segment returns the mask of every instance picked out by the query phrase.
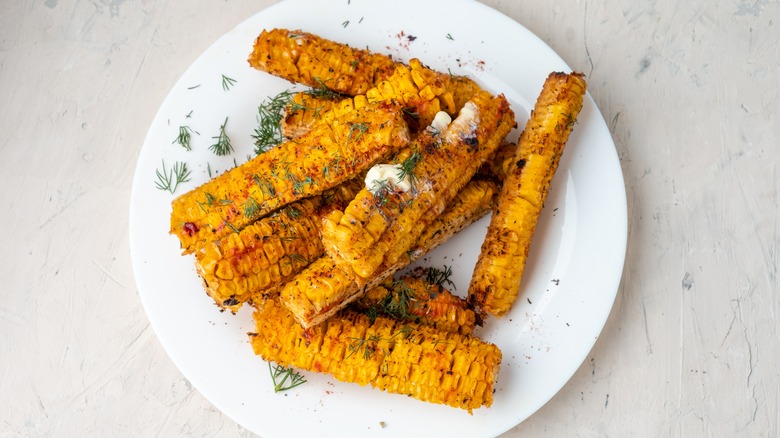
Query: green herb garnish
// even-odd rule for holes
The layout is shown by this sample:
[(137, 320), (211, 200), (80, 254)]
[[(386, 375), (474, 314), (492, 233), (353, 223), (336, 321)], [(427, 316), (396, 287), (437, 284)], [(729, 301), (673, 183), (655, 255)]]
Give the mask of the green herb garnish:
[(225, 129), (229, 118), (226, 117), (225, 122), (220, 126), (219, 131), (219, 135), (211, 138), (218, 140), (208, 148), (218, 156), (224, 156), (229, 154), (233, 152), (233, 148), (230, 139), (226, 133)]
[(441, 287), (445, 287), (445, 283), (450, 285), (455, 289), (455, 284), (452, 282), (451, 277), (453, 273), (452, 268), (444, 265), (442, 270), (433, 267), (427, 268), (426, 278), (426, 282), (437, 285)]
[(281, 124), (283, 117), (283, 110), (292, 100), (294, 93), (288, 90), (280, 93), (269, 100), (262, 103), (258, 108), (258, 125), (253, 136), (255, 140), (255, 153), (258, 155), (267, 151), (282, 142), (283, 138)]
[(194, 133), (199, 134), (197, 132), (192, 130), (189, 126), (179, 126), (179, 133), (177, 137), (173, 140), (172, 145), (177, 143), (183, 147), (188, 151), (192, 150), (191, 149), (191, 133), (196, 132)]
[(222, 87), (224, 91), (228, 91), (232, 85), (233, 87), (233, 85), (238, 82), (236, 80), (226, 76), (223, 74), (221, 75), (222, 79)]
[(268, 365), (274, 387), (274, 392), (276, 393), (294, 388), (306, 382), (305, 378), (291, 367), (289, 368), (279, 365), (271, 366), (270, 361)]
[(157, 189), (168, 191), (173, 195), (179, 184), (189, 181), (190, 173), (185, 162), (175, 162), (172, 169), (167, 170), (164, 160), (162, 162), (162, 170), (156, 169), (157, 181), (154, 181)]

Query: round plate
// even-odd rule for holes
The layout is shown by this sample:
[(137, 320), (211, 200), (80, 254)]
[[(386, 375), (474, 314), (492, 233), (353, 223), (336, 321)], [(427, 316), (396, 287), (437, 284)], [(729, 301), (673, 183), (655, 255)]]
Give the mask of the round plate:
[[(185, 73), (162, 104), (150, 128), (136, 168), (130, 212), (130, 239), (134, 272), (142, 301), (157, 336), (181, 372), (210, 402), (241, 425), (265, 437), (275, 436), (384, 434), (410, 436), (425, 435), (496, 436), (520, 423), (547, 402), (573, 375), (594, 344), (612, 307), (622, 270), (626, 241), (626, 200), (621, 170), (613, 142), (595, 102), (588, 95), (555, 177), (535, 235), (518, 302), (505, 318), (488, 320), (477, 335), (501, 347), (503, 359), (493, 406), (470, 413), (356, 385), (338, 382), (328, 376), (305, 372), (308, 383), (283, 393), (274, 393), (266, 363), (252, 352), (246, 333), (253, 330), (250, 308), (246, 306), (238, 314), (220, 313), (204, 292), (193, 266), (194, 257), (181, 257), (177, 239), (168, 233), (171, 199), (252, 156), (257, 106), (268, 97), (290, 88), (290, 83), (250, 68), (246, 60), (256, 36), (265, 28), (302, 29), (336, 41), (389, 54), (404, 62), (415, 56), (436, 70), (468, 75), (493, 92), (506, 94), (522, 128), (549, 72), (571, 70), (549, 47), (517, 22), (479, 3), (466, 0), (443, 2), (332, 0), (287, 0), (261, 11), (218, 40)], [(464, 295), (488, 223), (486, 218), (468, 228), (420, 262), (426, 266), (453, 266), (456, 293)], [(176, 162), (187, 163), (192, 179), (179, 185), (174, 194), (155, 188), (156, 173), (164, 164), (169, 171)], [(217, 157), (208, 149), (227, 118), (225, 130), (236, 151), (228, 157)], [(182, 125), (191, 128), (191, 152), (174, 142)]]

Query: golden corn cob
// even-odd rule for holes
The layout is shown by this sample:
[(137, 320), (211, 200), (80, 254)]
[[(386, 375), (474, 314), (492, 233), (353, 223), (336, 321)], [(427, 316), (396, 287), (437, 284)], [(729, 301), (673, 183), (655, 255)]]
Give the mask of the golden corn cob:
[(412, 246), (424, 229), (417, 224), (426, 225), (436, 218), (460, 189), (466, 185), (476, 170), (498, 146), (514, 124), (513, 114), (503, 96), (493, 97), (485, 92), (480, 92), (466, 105), (460, 115), (442, 133), (433, 133), (429, 130), (419, 135), (413, 143), (409, 157), (405, 161), (402, 154), (398, 161), (404, 169), (411, 157), (416, 156), (413, 168), (416, 183), (411, 191), (376, 193), (364, 188), (343, 212), (337, 210), (327, 216), (323, 223), (322, 234), (326, 252), (342, 268), (353, 274), (360, 285), (366, 284), (382, 263), (392, 264)]
[(194, 251), (198, 246), (235, 232), (270, 212), (294, 201), (321, 193), (344, 182), (370, 167), (379, 160), (397, 151), (409, 143), (409, 134), (399, 105), (390, 103), (370, 104), (361, 96), (353, 99), (345, 99), (315, 123), (311, 130), (295, 141), (286, 142), (219, 176), (197, 188), (174, 199), (172, 204), (171, 233), (178, 236), (185, 254)]
[(551, 73), (547, 79), (519, 141), (517, 153), (514, 158), (514, 166), (506, 177), (469, 286), (469, 299), (479, 311), (501, 316), (507, 313), (518, 295), (521, 281), (532, 237), (551, 181), (571, 130), (582, 105), (586, 84), (582, 74)]
[(494, 182), (474, 180), (461, 190), (445, 211), (423, 231), (417, 244), (393, 264), (382, 265), (372, 281), (361, 287), (349, 273), (337, 267), (330, 257), (322, 257), (311, 264), (284, 285), (280, 293), (282, 300), (302, 326), (309, 327), (319, 324), (358, 297), (447, 240), (462, 229), (475, 221), (488, 212), (498, 191)]
[(267, 361), (304, 370), (326, 373), (341, 381), (371, 386), (389, 392), (407, 395), (423, 401), (447, 405), (471, 411), (478, 408), (491, 405), (502, 356), (501, 352), (496, 346), (472, 336), (439, 331), (431, 327), (409, 322), (401, 322), (379, 316), (372, 322), (368, 316), (353, 312), (340, 313), (317, 327), (306, 329), (297, 324), (291, 313), (276, 300), (269, 300), (259, 306), (254, 316), (257, 331), (249, 334), (254, 352)]
[(440, 284), (433, 283), (425, 279), (410, 276), (406, 276), (396, 281), (386, 281), (368, 291), (354, 302), (347, 308), (366, 314), (370, 317), (385, 316), (401, 321), (414, 321), (424, 325), (431, 326), (440, 331), (456, 333), (464, 335), (473, 333), (477, 320), (475, 312), (471, 309), (465, 300), (454, 295)]
[(382, 83), (398, 73), (397, 69), (402, 66), (413, 74), (415, 86), (424, 91), (421, 95), (424, 99), (408, 102), (409, 113), (421, 116), (420, 126), (424, 128), (430, 122), (425, 120), (426, 114), (435, 114), (438, 106), (452, 115), (460, 109), (480, 88), (474, 81), (466, 77), (432, 71), (423, 66), (418, 60), (413, 59), (408, 66), (396, 62), (389, 56), (347, 46), (300, 30), (274, 29), (263, 31), (256, 40), (248, 61), (252, 67), (294, 82), (316, 87), (325, 87), (334, 92), (350, 96), (365, 94), (372, 98), (368, 90), (377, 87), (380, 96), (388, 91)]
[(361, 186), (358, 181), (350, 181), (321, 195), (295, 202), (245, 227), (238, 233), (232, 233), (216, 241), (210, 242), (195, 252), (197, 272), (202, 278), (206, 292), (222, 308), (236, 312), (244, 302), (266, 298), (275, 294), (278, 288), (310, 263), (325, 254), (319, 235), (320, 219), (332, 209), (341, 208), (352, 199)]
[(293, 94), (290, 104), (286, 105), (281, 124), (282, 134), (284, 138), (290, 140), (301, 136), (310, 130), (314, 123), (326, 112), (338, 104), (338, 100), (330, 98), (318, 96), (309, 91), (306, 91)]
[(323, 84), (330, 89), (338, 93), (351, 96), (363, 94), (375, 84), (391, 75), (395, 67), (395, 62), (388, 56), (374, 53), (340, 44), (300, 30), (273, 29), (263, 30), (256, 40), (248, 61), (250, 66), (291, 81), (315, 87)]

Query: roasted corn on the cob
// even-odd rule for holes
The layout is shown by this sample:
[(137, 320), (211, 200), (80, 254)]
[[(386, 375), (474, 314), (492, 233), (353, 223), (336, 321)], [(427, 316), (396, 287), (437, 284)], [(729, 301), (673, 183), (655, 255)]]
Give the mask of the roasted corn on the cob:
[(249, 64), (255, 68), (291, 81), (311, 86), (323, 85), (336, 92), (351, 96), (363, 94), (375, 84), (391, 75), (395, 67), (395, 62), (388, 56), (350, 47), (344, 44), (337, 43), (300, 30), (274, 29), (263, 31), (257, 38), (248, 60)]
[(368, 168), (377, 161), (397, 151), (409, 143), (409, 134), (399, 105), (388, 102), (370, 104), (360, 96), (353, 99), (345, 99), (317, 120), (311, 130), (295, 141), (286, 142), (219, 176), (197, 188), (176, 198), (172, 203), (171, 232), (179, 237), (184, 253), (190, 253), (199, 246), (237, 231), (270, 212), (299, 199), (318, 194), (342, 183)]
[(488, 212), (498, 191), (494, 182), (474, 180), (461, 190), (445, 211), (438, 218), (425, 228), (417, 244), (395, 263), (382, 266), (371, 282), (361, 287), (355, 281), (354, 276), (337, 267), (330, 257), (322, 257), (311, 264), (282, 287), (281, 294), (282, 300), (302, 326), (309, 327), (319, 324), (365, 292), (427, 253)]
[(238, 233), (232, 233), (216, 241), (207, 243), (195, 253), (197, 270), (203, 281), (207, 294), (214, 299), (218, 306), (236, 312), (244, 302), (263, 299), (275, 294), (281, 286), (311, 262), (324, 254), (319, 232), (321, 218), (334, 208), (341, 208), (353, 198), (360, 186), (357, 181), (350, 181), (325, 193), (293, 203), (245, 227)]
[(368, 316), (353, 312), (340, 313), (317, 327), (306, 329), (297, 324), (291, 313), (276, 300), (269, 300), (259, 306), (255, 314), (256, 332), (249, 334), (254, 351), (264, 359), (285, 366), (292, 366), (303, 370), (327, 373), (341, 381), (371, 386), (389, 392), (407, 395), (426, 402), (443, 404), (471, 411), (478, 408), (491, 405), (502, 355), (496, 346), (472, 336), (439, 331), (431, 327), (409, 322), (402, 322), (379, 316), (372, 322)]
[(343, 212), (337, 210), (327, 216), (323, 223), (322, 234), (326, 252), (342, 268), (354, 275), (358, 283), (362, 285), (369, 281), (382, 263), (390, 265), (396, 262), (416, 241), (423, 229), (419, 224), (426, 225), (436, 218), (461, 189), (467, 184), (476, 170), (495, 150), (514, 124), (513, 114), (503, 96), (494, 97), (486, 92), (481, 92), (468, 102), (458, 117), (442, 133), (427, 130), (416, 138), (410, 150), (398, 158), (400, 172), (415, 176), (411, 190), (398, 190), (388, 191), (363, 189)]
[(521, 281), (531, 241), (549, 186), (570, 133), (582, 105), (586, 84), (582, 74), (552, 73), (547, 79), (519, 141), (514, 161), (515, 165), (506, 177), (483, 244), (469, 287), (469, 299), (479, 311), (501, 316), (507, 313), (518, 295)]
[(386, 281), (382, 284), (371, 289), (351, 304), (348, 308), (366, 314), (371, 318), (378, 316), (386, 316), (402, 321), (412, 321), (431, 326), (441, 331), (463, 334), (473, 334), (477, 320), (475, 312), (470, 308), (465, 299), (455, 296), (440, 284), (433, 283), (424, 279), (411, 276), (407, 276), (395, 281)]
[[(458, 111), (480, 88), (474, 81), (466, 77), (432, 71), (426, 68), (417, 60), (412, 60), (408, 67), (396, 62), (389, 56), (347, 46), (300, 30), (274, 29), (263, 31), (256, 40), (248, 61), (252, 67), (291, 81), (315, 87), (326, 87), (335, 92), (350, 96), (365, 94), (372, 98), (369, 90), (375, 87), (379, 88), (379, 95), (387, 93), (385, 81), (398, 74), (398, 66), (412, 72), (414, 83), (422, 91), (422, 100), (411, 102), (409, 113), (424, 116), (428, 113), (435, 115), (435, 104), (452, 115)], [(428, 122), (422, 121), (420, 126), (426, 127)]]

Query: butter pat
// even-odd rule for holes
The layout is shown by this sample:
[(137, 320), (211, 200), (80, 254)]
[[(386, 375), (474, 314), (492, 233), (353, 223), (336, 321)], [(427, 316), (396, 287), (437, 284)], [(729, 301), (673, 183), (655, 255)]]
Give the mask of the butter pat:
[(436, 115), (432, 122), (430, 126), (438, 132), (440, 133), (443, 132), (452, 121), (451, 117), (445, 112), (439, 111)]
[(372, 192), (375, 196), (384, 184), (392, 185), (397, 191), (407, 192), (411, 190), (412, 185), (408, 175), (405, 175), (403, 179), (398, 177), (402, 172), (402, 167), (398, 164), (376, 164), (367, 173), (365, 180), (365, 185), (366, 189)]

